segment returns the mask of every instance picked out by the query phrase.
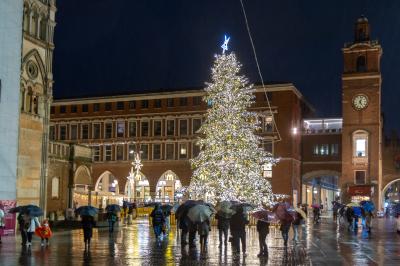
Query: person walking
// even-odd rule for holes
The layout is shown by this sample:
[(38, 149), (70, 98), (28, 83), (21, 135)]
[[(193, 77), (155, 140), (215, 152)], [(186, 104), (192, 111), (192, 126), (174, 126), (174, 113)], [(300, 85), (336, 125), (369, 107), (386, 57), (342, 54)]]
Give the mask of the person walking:
[(371, 233), (372, 222), (373, 214), (371, 211), (365, 211), (365, 226), (368, 233)]
[(236, 253), (240, 254), (240, 241), (242, 245), (242, 252), (245, 257), (246, 255), (246, 234), (245, 227), (249, 222), (244, 213), (243, 209), (240, 205), (237, 209), (235, 214), (231, 217), (230, 222), (230, 228), (232, 236), (232, 243), (233, 249)]
[(303, 218), (301, 214), (300, 213), (296, 211), (296, 213), (294, 221), (292, 223), (293, 233), (293, 241), (294, 243), (298, 243), (298, 231), (301, 224), (303, 220)]
[(85, 250), (85, 251), (89, 249), (90, 249), (90, 244), (93, 233), (93, 227), (97, 226), (96, 225), (95, 221), (93, 216), (85, 215), (83, 217), (82, 215), (82, 220), (81, 222), (84, 234)]
[(19, 214), (17, 217), (18, 224), (19, 226), (19, 230), (21, 235), (21, 239), (22, 239), (21, 245), (26, 245), (27, 241), (27, 228), (25, 226), (25, 219), (24, 214), (20, 213)]
[(3, 209), (3, 205), (0, 204), (0, 244), (2, 244), (1, 236), (3, 232), (3, 228), (5, 227), (5, 221), (4, 223), (5, 217), (4, 219), (5, 215)]
[(46, 219), (44, 220), (43, 221), (42, 225), (38, 230), (37, 228), (35, 233), (40, 237), (41, 237), (41, 245), (42, 247), (46, 245), (47, 246), (49, 246), (49, 239), (51, 238), (52, 234), (52, 232), (49, 225), (49, 221)]
[(40, 227), (40, 223), (37, 217), (34, 217), (26, 216), (26, 223), (25, 227), (27, 228), (27, 241), (26, 245), (29, 247), (31, 247), (32, 243), (32, 237), (35, 232), (36, 228)]
[(161, 240), (162, 238), (162, 227), (165, 221), (165, 218), (162, 210), (160, 205), (157, 204), (154, 208), (150, 215), (151, 218), (152, 216), (152, 223), (154, 232), (157, 240)]
[(256, 256), (260, 257), (264, 256), (268, 256), (268, 248), (266, 242), (267, 235), (269, 234), (269, 228), (270, 224), (268, 222), (260, 220), (258, 220), (256, 225), (257, 231), (259, 235), (259, 243), (260, 251), (258, 255)]
[(209, 236), (210, 226), (210, 222), (208, 219), (198, 224), (198, 233), (200, 237), (200, 252), (205, 253), (203, 252), (207, 252), (208, 234)]
[(217, 213), (215, 216), (215, 218), (219, 221), (217, 222), (217, 226), (219, 233), (219, 247), (221, 248), (223, 245), (224, 244), (226, 248), (227, 246), (228, 234), (230, 222), (230, 218), (226, 218), (221, 212), (217, 212)]
[(319, 206), (315, 206), (314, 205), (313, 210), (314, 223), (317, 224), (320, 222), (320, 208)]
[(165, 221), (162, 227), (164, 236), (168, 235), (168, 234), (170, 230), (170, 221), (171, 211), (164, 211), (164, 214), (163, 212), (165, 219)]
[(282, 235), (282, 237), (284, 241), (284, 246), (287, 247), (288, 240), (290, 227), (292, 222), (287, 220), (281, 220), (280, 230)]
[(114, 225), (117, 220), (117, 215), (113, 212), (108, 212), (107, 217), (109, 225), (109, 232), (111, 235), (114, 231)]
[(352, 208), (351, 207), (347, 207), (346, 212), (345, 210), (345, 214), (348, 224), (348, 230), (350, 231), (353, 225), (353, 220), (354, 212)]

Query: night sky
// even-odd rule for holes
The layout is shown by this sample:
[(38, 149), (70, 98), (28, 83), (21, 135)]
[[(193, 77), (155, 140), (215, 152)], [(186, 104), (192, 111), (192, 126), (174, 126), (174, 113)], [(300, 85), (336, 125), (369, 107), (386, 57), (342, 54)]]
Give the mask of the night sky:
[[(234, 51), (243, 65), (243, 73), (253, 82), (259, 81), (255, 63), (239, 0), (157, 0), (58, 0), (55, 35), (54, 72), (54, 95), (56, 99), (86, 96), (102, 96), (133, 92), (144, 92), (199, 87), (209, 80), (213, 56), (221, 51), (220, 46), (225, 32), (231, 36), (230, 49)], [(288, 81), (294, 84), (317, 110), (317, 115), (323, 117), (341, 117), (341, 86), (342, 58), (341, 49), (344, 43), (352, 41), (354, 22), (362, 13), (370, 20), (372, 39), (378, 39), (383, 47), (382, 69), (383, 83), (382, 90), (386, 132), (394, 128), (400, 129), (398, 116), (400, 60), (400, 1), (310, 0), (281, 0), (277, 1), (261, 0), (243, 0), (245, 5), (263, 76), (266, 82)]]

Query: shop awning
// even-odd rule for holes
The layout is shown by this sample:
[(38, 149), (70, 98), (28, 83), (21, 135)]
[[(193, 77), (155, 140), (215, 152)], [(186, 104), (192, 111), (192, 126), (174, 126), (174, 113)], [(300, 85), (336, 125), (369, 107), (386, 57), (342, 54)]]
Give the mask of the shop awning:
[(369, 186), (349, 186), (348, 189), (348, 194), (351, 196), (371, 196), (371, 186), (367, 185)]

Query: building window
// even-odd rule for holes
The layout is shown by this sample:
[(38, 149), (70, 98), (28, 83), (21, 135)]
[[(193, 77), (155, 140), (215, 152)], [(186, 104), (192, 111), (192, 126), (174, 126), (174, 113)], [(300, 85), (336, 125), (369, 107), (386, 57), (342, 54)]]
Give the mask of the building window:
[(94, 146), (92, 147), (93, 155), (93, 160), (96, 161), (100, 161), (100, 146)]
[(188, 132), (187, 127), (187, 120), (179, 120), (179, 124), (180, 136), (186, 136)]
[(175, 120), (167, 120), (167, 124), (166, 135), (169, 136), (174, 136), (175, 134)]
[(142, 100), (141, 103), (141, 108), (143, 109), (147, 109), (149, 105), (149, 101), (147, 100)]
[(365, 131), (355, 131), (357, 132), (353, 133), (353, 143), (354, 157), (364, 158), (368, 157), (368, 133)]
[(267, 115), (264, 119), (264, 132), (273, 132), (273, 116), (271, 115)]
[(168, 98), (167, 101), (167, 107), (174, 107), (174, 98)]
[(60, 112), (61, 114), (65, 114), (66, 112), (66, 106), (60, 106)]
[(52, 198), (58, 198), (59, 196), (59, 187), (60, 179), (57, 177), (53, 177), (52, 180), (52, 188), (51, 192)]
[(163, 122), (159, 121), (154, 121), (153, 124), (153, 136), (161, 136), (162, 129), (162, 125), (161, 123)]
[(131, 110), (136, 109), (136, 101), (132, 100), (133, 101), (129, 101), (129, 109)]
[(105, 145), (104, 148), (104, 153), (105, 161), (111, 161), (112, 159), (112, 146), (110, 145)]
[(319, 155), (319, 147), (316, 143), (316, 145), (314, 145), (313, 150), (313, 155)]
[(175, 155), (175, 144), (171, 143), (167, 143), (166, 146), (166, 160), (174, 160), (175, 158), (174, 153)]
[(99, 112), (100, 110), (100, 104), (98, 103), (94, 103), (93, 106), (93, 111), (95, 112)]
[(88, 104), (83, 104), (82, 107), (82, 112), (83, 112), (87, 113), (88, 111)]
[(60, 130), (60, 134), (58, 135), (60, 135), (59, 139), (62, 140), (66, 140), (67, 138), (67, 127), (63, 125), (64, 126), (60, 126), (59, 128)]
[(132, 137), (136, 137), (137, 135), (137, 125), (136, 121), (130, 121), (129, 124), (129, 136)]
[(329, 155), (329, 145), (327, 144), (322, 144), (318, 147), (320, 148), (319, 153), (319, 155), (325, 156), (323, 155)]
[(124, 110), (124, 102), (120, 101), (118, 102), (117, 103), (117, 110)]
[(117, 161), (121, 161), (124, 160), (124, 145), (116, 145), (116, 159)]
[(89, 125), (87, 124), (83, 124), (81, 125), (82, 135), (82, 139), (88, 139), (89, 137)]
[(130, 161), (133, 161), (135, 158), (135, 144), (129, 144), (128, 147), (128, 155), (129, 153), (128, 157)]
[(359, 56), (357, 59), (357, 63), (356, 61), (357, 67), (356, 65), (357, 69), (357, 72), (366, 72), (367, 68), (366, 70), (366, 60), (365, 56)]
[(149, 159), (149, 155), (148, 157), (149, 154), (148, 152), (149, 150), (149, 145), (147, 144), (142, 144), (140, 148), (141, 152), (141, 159), (143, 160), (147, 160)]
[(331, 144), (331, 152), (330, 154), (334, 156), (337, 156), (339, 154), (338, 147), (339, 149), (339, 145), (337, 144)]
[(179, 100), (180, 107), (181, 106), (187, 106), (187, 98), (185, 97), (181, 97)]
[(113, 126), (111, 122), (107, 123), (105, 123), (105, 134), (104, 138), (107, 139), (108, 139), (112, 138), (112, 134)]
[(355, 184), (365, 184), (366, 182), (366, 171), (355, 171)]
[(264, 141), (263, 146), (264, 150), (269, 153), (273, 154), (273, 141), (271, 140), (266, 140), (268, 141)]
[(123, 121), (118, 121), (117, 124), (117, 137), (122, 138), (125, 136), (125, 122)]
[(197, 106), (201, 105), (201, 103), (202, 97), (200, 96), (196, 96), (192, 98), (193, 104), (193, 106)]
[(197, 157), (200, 151), (200, 146), (195, 143), (192, 143), (192, 158), (193, 158)]
[(188, 152), (187, 149), (187, 144), (185, 143), (180, 143), (179, 146), (179, 159), (186, 159), (187, 157)]
[(70, 133), (70, 139), (72, 140), (76, 140), (78, 136), (78, 126), (76, 125), (71, 125), (70, 130), (71, 130)]
[(51, 114), (55, 114), (55, 107), (53, 106), (51, 106), (50, 112)]
[(105, 111), (111, 111), (112, 109), (112, 103), (111, 102), (107, 102), (106, 104), (105, 102)]
[(154, 108), (161, 108), (162, 107), (162, 103), (161, 99), (155, 99), (154, 102)]
[(199, 128), (200, 130), (201, 124), (201, 118), (196, 118), (192, 120), (192, 134), (194, 134), (198, 133)]
[(49, 129), (49, 136), (50, 140), (54, 141), (55, 139), (55, 128), (54, 126), (50, 126)]
[(77, 105), (71, 105), (71, 113), (76, 113), (77, 111)]
[(142, 138), (144, 136), (148, 137), (146, 136), (149, 136), (149, 122), (147, 121), (141, 121), (141, 134)]
[(161, 158), (161, 144), (153, 144), (153, 160), (160, 160)]
[(94, 125), (93, 123), (93, 139), (99, 139), (101, 138), (100, 134), (101, 130), (101, 125), (99, 123), (95, 123)]

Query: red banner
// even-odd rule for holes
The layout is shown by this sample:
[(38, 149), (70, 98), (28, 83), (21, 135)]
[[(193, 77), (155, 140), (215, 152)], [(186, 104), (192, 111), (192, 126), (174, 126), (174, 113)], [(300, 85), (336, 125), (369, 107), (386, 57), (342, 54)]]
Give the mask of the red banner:
[(16, 207), (16, 200), (0, 200), (0, 207), (2, 204), (2, 208), (3, 210), (5, 215), (4, 219), (4, 223), (5, 225), (3, 229), (0, 229), (0, 233), (2, 236), (9, 235), (13, 235), (15, 234), (16, 220), (16, 214), (14, 213), (9, 213), (9, 209)]

